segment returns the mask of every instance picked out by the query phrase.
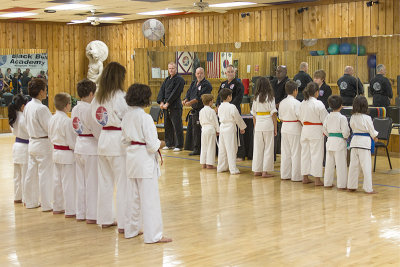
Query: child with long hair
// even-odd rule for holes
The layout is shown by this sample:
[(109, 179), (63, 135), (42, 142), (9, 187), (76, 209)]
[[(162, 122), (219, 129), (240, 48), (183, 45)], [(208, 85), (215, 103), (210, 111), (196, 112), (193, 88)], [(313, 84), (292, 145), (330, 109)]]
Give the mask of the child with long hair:
[[(97, 224), (99, 224), (104, 228), (117, 225), (114, 221), (113, 212), (115, 206), (117, 210), (117, 219), (118, 229), (120, 233), (124, 233), (125, 213), (125, 195), (126, 181), (125, 158), (125, 152), (121, 143), (121, 122), (123, 117), (127, 111), (128, 107), (125, 100), (125, 94), (123, 87), (126, 71), (125, 67), (116, 62), (110, 62), (104, 69), (99, 80), (99, 85), (95, 97), (92, 102), (92, 116), (102, 127), (98, 143), (98, 164), (99, 168), (98, 179), (98, 185)], [(116, 200), (116, 205), (113, 205), (113, 197), (114, 187), (117, 187)]]
[(350, 156), (350, 163), (348, 177), (347, 187), (349, 191), (355, 191), (358, 187), (358, 180), (360, 167), (364, 176), (363, 188), (366, 193), (371, 194), (377, 193), (375, 192), (372, 187), (371, 158), (371, 147), (375, 144), (371, 142), (371, 137), (376, 143), (378, 133), (374, 128), (371, 117), (367, 115), (368, 109), (368, 100), (363, 96), (357, 96), (353, 102), (353, 113), (350, 120), (350, 126), (353, 132), (353, 135), (350, 144), (351, 153)]
[(27, 168), (28, 160), (28, 152), (29, 136), (26, 128), (25, 119), (23, 113), (24, 108), (28, 101), (23, 95), (17, 94), (19, 95), (14, 96), (12, 103), (8, 107), (8, 114), (9, 124), (13, 133), (17, 137), (13, 146), (13, 150), (14, 176), (14, 203), (21, 203), (25, 201), (24, 190), (24, 185)]
[(319, 93), (319, 88), (317, 84), (313, 82), (310, 82), (303, 92), (305, 101), (301, 102), (299, 113), (299, 118), (303, 125), (301, 135), (301, 173), (303, 176), (303, 183), (305, 184), (313, 182), (308, 177), (309, 174), (315, 177), (315, 186), (323, 186), (323, 182), (319, 179), (323, 176), (324, 140), (323, 129), (323, 122), (328, 114), (324, 104), (319, 100), (317, 100)]
[(252, 170), (255, 176), (272, 177), (273, 175), (267, 172), (274, 171), (274, 137), (277, 133), (277, 112), (275, 104), (274, 92), (268, 79), (261, 77), (256, 81), (256, 91), (251, 112), (253, 116), (254, 128), (254, 145), (252, 166)]

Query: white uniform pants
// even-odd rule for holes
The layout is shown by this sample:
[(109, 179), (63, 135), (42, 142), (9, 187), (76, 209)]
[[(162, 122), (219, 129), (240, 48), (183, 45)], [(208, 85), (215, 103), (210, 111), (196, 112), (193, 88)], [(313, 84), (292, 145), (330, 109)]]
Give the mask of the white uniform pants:
[(75, 190), (76, 192), (75, 171), (75, 164), (64, 164), (54, 163), (54, 168), (55, 174), (53, 190), (53, 211), (60, 211), (65, 210), (65, 215), (76, 215), (76, 197)]
[(270, 172), (274, 170), (274, 131), (254, 131), (254, 146), (253, 150), (252, 169), (253, 172)]
[(358, 179), (361, 167), (364, 177), (363, 188), (365, 192), (373, 192), (372, 183), (371, 157), (370, 150), (365, 149), (351, 148), (350, 163), (348, 177), (347, 188), (352, 189), (358, 189)]
[(238, 148), (237, 143), (237, 132), (236, 131), (232, 132), (228, 132), (220, 133), (219, 139), (219, 143), (218, 160), (217, 172), (223, 172), (229, 170), (231, 174), (240, 173), (236, 166), (236, 157)]
[(136, 237), (143, 226), (143, 235), (145, 243), (154, 243), (160, 240), (163, 234), (162, 231), (163, 227), (159, 195), (157, 173), (155, 170), (153, 178), (149, 179), (141, 179), (127, 178), (127, 200), (126, 211), (125, 238)]
[(301, 152), (300, 135), (297, 135), (285, 133), (281, 133), (281, 163), (280, 165), (281, 179), (290, 179), (293, 181), (302, 181), (301, 170)]
[(214, 165), (215, 161), (216, 149), (216, 135), (215, 131), (209, 133), (209, 132), (204, 131), (201, 135), (201, 145), (200, 160), (200, 164)]
[(89, 220), (97, 220), (97, 208), (98, 186), (98, 159), (97, 155), (87, 155), (75, 154), (76, 164), (76, 176), (77, 190), (76, 195), (77, 199), (76, 218), (80, 220), (86, 219)]
[(26, 199), (26, 208), (34, 208), (39, 206), (39, 195), (42, 211), (47, 211), (52, 210), (52, 203), (53, 181), (54, 177), (53, 170), (52, 154), (50, 152), (49, 154), (39, 155), (29, 155), (28, 167), (25, 182), (24, 191)]
[[(125, 156), (104, 156), (98, 155), (98, 191), (97, 214), (97, 223), (102, 225), (105, 224), (111, 224), (114, 222), (115, 214), (115, 208), (117, 211), (117, 216), (116, 216), (119, 229), (124, 229), (125, 219), (125, 207), (126, 201), (125, 197), (126, 185), (126, 169)], [(116, 186), (116, 199), (114, 202), (114, 189)]]
[(310, 175), (321, 178), (323, 177), (323, 169), (324, 147), (324, 138), (322, 137), (319, 139), (301, 139), (301, 175)]
[(14, 163), (14, 200), (21, 200), (24, 202), (25, 200), (24, 189), (25, 177), (26, 179), (27, 164), (20, 164)]
[(335, 166), (336, 166), (337, 183), (337, 187), (343, 189), (347, 189), (347, 151), (348, 150), (344, 149), (339, 151), (326, 151), (326, 158), (324, 178), (324, 186), (332, 186), (333, 180), (334, 180)]

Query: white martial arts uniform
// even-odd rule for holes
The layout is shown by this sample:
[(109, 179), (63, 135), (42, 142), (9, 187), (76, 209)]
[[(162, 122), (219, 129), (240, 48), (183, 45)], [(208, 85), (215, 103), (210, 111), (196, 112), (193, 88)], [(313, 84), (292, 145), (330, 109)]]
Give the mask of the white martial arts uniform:
[(61, 211), (65, 210), (65, 215), (76, 215), (76, 193), (75, 170), (75, 163), (73, 150), (75, 146), (76, 136), (73, 130), (71, 120), (65, 112), (56, 110), (56, 112), (50, 120), (49, 125), (49, 138), (53, 146), (54, 177), (53, 190), (53, 211)]
[(97, 220), (97, 208), (98, 186), (98, 163), (97, 150), (98, 140), (101, 130), (101, 125), (96, 122), (91, 115), (91, 104), (83, 101), (79, 101), (72, 111), (71, 116), (73, 129), (77, 135), (75, 147), (74, 151), (76, 164), (76, 181), (77, 185), (76, 194), (77, 201), (76, 214), (76, 218), (79, 220), (87, 219), (88, 220)]
[(252, 172), (270, 172), (274, 170), (274, 124), (272, 119), (272, 115), (277, 112), (274, 98), (270, 99), (266, 99), (265, 103), (260, 103), (258, 97), (253, 103), (251, 113), (256, 118), (256, 122), (254, 132), (254, 143), (252, 165)]
[[(41, 205), (42, 211), (48, 211), (52, 210), (52, 206), (53, 178), (54, 180), (52, 157), (52, 149), (50, 141), (48, 138), (48, 125), (52, 115), (49, 110), (40, 100), (34, 98), (24, 107), (24, 115), (27, 129), (30, 139), (28, 147), (29, 155), (28, 166), (24, 189), (26, 200), (26, 208), (35, 208)], [(40, 204), (39, 204), (39, 194), (40, 196)]]
[(379, 134), (374, 128), (373, 123), (371, 117), (365, 114), (356, 113), (352, 115), (350, 121), (350, 126), (354, 134), (355, 133), (369, 133), (371, 137), (367, 136), (362, 136), (354, 135), (351, 140), (350, 147), (351, 151), (350, 158), (350, 163), (348, 175), (347, 189), (358, 189), (358, 180), (360, 169), (360, 167), (362, 171), (364, 176), (363, 188), (365, 192), (373, 192), (372, 183), (371, 158), (371, 141), (370, 137), (374, 138)]
[[(350, 130), (348, 124), (347, 118), (338, 112), (331, 112), (326, 118), (323, 124), (323, 129), (325, 136), (329, 136), (328, 137), (326, 145), (326, 158), (324, 178), (324, 186), (331, 186), (334, 178), (335, 167), (336, 165), (337, 183), (337, 187), (343, 189), (347, 189), (347, 144), (346, 140), (350, 134)], [(328, 135), (333, 133), (342, 134), (343, 138), (341, 137), (330, 136)]]
[(242, 130), (247, 127), (236, 107), (236, 106), (227, 102), (223, 102), (218, 109), (218, 116), (220, 120), (219, 150), (218, 157), (218, 161), (217, 172), (224, 172), (229, 170), (231, 174), (237, 174), (241, 172), (236, 168), (236, 156), (238, 148), (238, 134), (237, 130), (236, 125)]
[[(301, 102), (299, 112), (299, 118), (303, 125), (301, 135), (301, 175), (310, 175), (322, 178), (323, 176), (324, 140), (322, 124), (328, 114), (324, 104), (320, 101), (313, 97), (310, 98)], [(310, 123), (321, 124), (319, 125), (304, 125)]]
[(200, 160), (200, 164), (214, 165), (215, 161), (216, 149), (216, 133), (220, 131), (219, 127), (218, 118), (214, 109), (209, 106), (204, 106), (201, 110), (199, 116), (200, 123), (202, 128), (201, 137), (201, 145)]
[[(124, 229), (125, 217), (125, 199), (126, 181), (125, 152), (121, 143), (121, 120), (127, 111), (128, 107), (125, 100), (125, 91), (119, 90), (112, 95), (110, 99), (105, 102), (100, 104), (95, 96), (91, 104), (92, 117), (103, 126), (99, 137), (98, 146), (98, 187), (99, 189), (97, 209), (97, 223), (103, 225), (113, 224), (115, 216), (114, 208), (116, 207), (117, 211), (117, 221), (119, 229)], [(117, 189), (115, 203), (113, 196), (115, 185)], [(105, 130), (109, 129), (104, 127), (114, 127), (115, 130)]]
[(16, 120), (11, 128), (13, 133), (16, 137), (16, 141), (13, 146), (13, 154), (12, 152), (14, 167), (14, 200), (18, 201), (19, 200), (25, 201), (24, 186), (26, 175), (27, 168), (28, 164), (28, 148), (29, 136), (26, 128), (25, 119), (23, 113), (17, 110), (17, 116)]
[[(154, 243), (159, 241), (163, 237), (162, 230), (163, 227), (158, 186), (158, 179), (160, 175), (160, 170), (158, 162), (158, 150), (161, 143), (158, 139), (156, 127), (150, 115), (145, 113), (142, 107), (130, 107), (122, 121), (122, 142), (126, 146), (126, 153), (127, 195), (126, 213), (125, 234), (126, 239), (137, 236), (143, 225), (143, 235), (145, 243)], [(140, 143), (141, 144), (132, 144), (132, 141)]]
[(281, 166), (280, 164), (281, 179), (290, 179), (293, 181), (302, 181), (301, 170), (301, 148), (300, 137), (302, 129), (302, 126), (299, 120), (300, 101), (298, 101), (293, 95), (288, 95), (285, 99), (280, 102), (279, 107), (279, 118), (282, 122), (281, 133)]

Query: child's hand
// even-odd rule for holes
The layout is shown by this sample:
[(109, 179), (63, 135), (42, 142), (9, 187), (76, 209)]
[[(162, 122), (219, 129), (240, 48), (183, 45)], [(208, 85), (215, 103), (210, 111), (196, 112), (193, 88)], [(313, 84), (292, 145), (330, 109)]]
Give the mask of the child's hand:
[(160, 149), (164, 147), (165, 147), (166, 143), (165, 145), (165, 141), (162, 140), (160, 144)]
[(277, 129), (275, 129), (274, 132), (274, 136), (277, 136)]
[(372, 140), (374, 140), (374, 142), (378, 142), (378, 137), (376, 137)]
[(216, 135), (219, 136), (219, 132), (216, 132)]
[(241, 129), (240, 132), (240, 134), (244, 134), (245, 133), (245, 129)]

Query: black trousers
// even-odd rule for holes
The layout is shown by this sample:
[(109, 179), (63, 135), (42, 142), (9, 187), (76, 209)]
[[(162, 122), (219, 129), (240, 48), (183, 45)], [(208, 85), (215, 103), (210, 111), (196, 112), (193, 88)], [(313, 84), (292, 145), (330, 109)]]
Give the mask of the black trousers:
[(354, 97), (350, 97), (342, 96), (343, 104), (343, 106), (352, 106), (353, 104)]
[(183, 134), (182, 115), (182, 108), (169, 108), (166, 110), (164, 110), (164, 120), (165, 134), (165, 138), (166, 146), (169, 147), (183, 148), (184, 140)]
[(373, 96), (373, 106), (376, 107), (383, 107), (387, 108), (390, 104), (390, 100), (387, 96), (379, 95), (381, 94), (376, 94), (374, 95)]
[(193, 146), (193, 151), (198, 152), (200, 152), (201, 148), (201, 127), (199, 119), (199, 112), (201, 111), (196, 110), (192, 110), (191, 117), (192, 134)]

